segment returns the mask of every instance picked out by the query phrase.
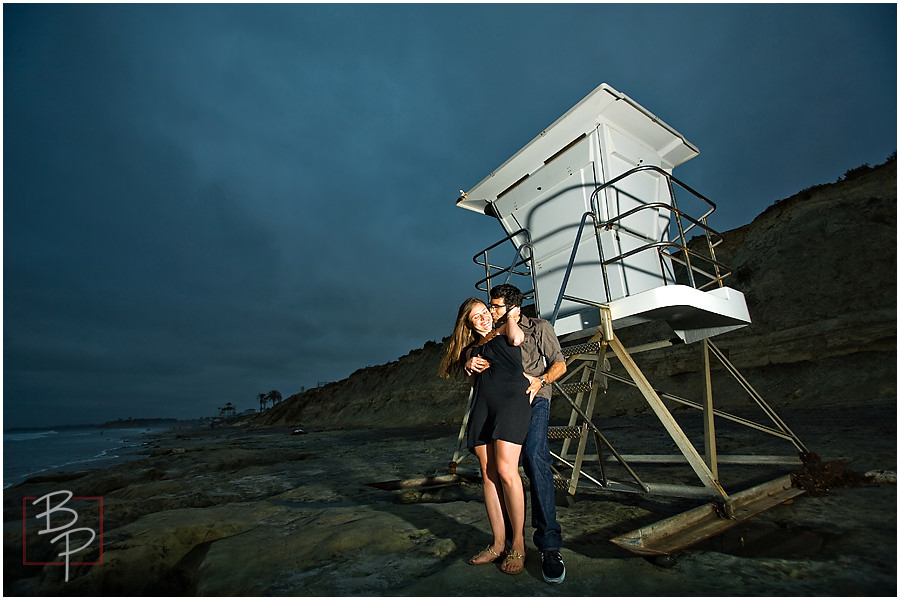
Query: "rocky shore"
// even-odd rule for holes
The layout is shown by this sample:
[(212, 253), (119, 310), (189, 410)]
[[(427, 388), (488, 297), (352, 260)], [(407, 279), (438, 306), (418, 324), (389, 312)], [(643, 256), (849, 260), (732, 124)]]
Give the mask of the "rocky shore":
[[(291, 428), (224, 427), (175, 433), (150, 440), (149, 457), (108, 470), (33, 480), (4, 493), (4, 595), (241, 595), (373, 596), (694, 595), (837, 595), (892, 596), (896, 594), (896, 485), (872, 476), (776, 507), (714, 539), (678, 554), (676, 565), (666, 569), (616, 547), (608, 539), (690, 507), (690, 502), (585, 491), (558, 501), (566, 548), (567, 581), (551, 587), (540, 579), (539, 556), (530, 543), (525, 573), (512, 578), (493, 566), (471, 567), (465, 560), (488, 541), (490, 532), (477, 484), (390, 491), (369, 484), (443, 473), (457, 443), (455, 428), (315, 429), (296, 435)], [(36, 496), (64, 488), (82, 496), (104, 497), (103, 559), (101, 565), (73, 566), (67, 583), (61, 566), (21, 566), (22, 496)], [(853, 473), (896, 469), (896, 404), (885, 403), (819, 411), (814, 415), (788, 411), (784, 418), (797, 423), (796, 433), (828, 458), (840, 458)], [(615, 431), (625, 434), (650, 428), (650, 416), (620, 418)], [(748, 478), (773, 475), (765, 470), (738, 474)], [(754, 443), (737, 435), (729, 443)], [(93, 563), (98, 556), (80, 558)]]
[[(806, 494), (771, 509), (721, 535), (678, 553), (666, 568), (617, 547), (609, 539), (697, 505), (697, 501), (617, 494), (580, 486), (577, 495), (558, 497), (568, 578), (561, 586), (544, 584), (529, 528), (525, 573), (508, 577), (494, 565), (471, 567), (465, 561), (490, 540), (479, 485), (465, 481), (425, 489), (370, 485), (447, 474), (465, 404), (466, 385), (435, 377), (442, 344), (433, 341), (392, 363), (360, 370), (346, 380), (292, 396), (259, 416), (233, 419), (214, 429), (179, 430), (146, 439), (146, 457), (100, 471), (50, 475), (4, 490), (4, 595), (77, 595), (536, 596), (896, 596), (897, 533), (896, 448), (896, 160), (877, 167), (855, 170), (837, 183), (806, 190), (771, 207), (749, 225), (726, 234), (720, 259), (736, 268), (732, 286), (746, 293), (754, 324), (715, 340), (821, 462), (815, 477), (784, 465), (722, 466), (719, 476), (725, 489), (739, 489), (793, 470), (801, 481), (815, 481)], [(61, 544), (36, 544), (37, 523), (22, 523), (26, 500), (63, 489), (85, 499), (102, 499), (102, 544), (73, 559), (68, 576), (56, 560)], [(597, 411), (597, 423), (614, 443), (633, 444), (626, 452), (666, 452), (669, 446), (656, 418), (632, 391), (610, 388)], [(640, 367), (656, 385), (679, 387), (685, 397), (696, 397), (696, 351), (683, 345), (640, 358)], [(717, 430), (720, 453), (791, 455), (793, 446), (749, 428), (721, 425)], [(717, 399), (717, 408), (736, 406), (746, 400), (740, 393)], [(679, 410), (676, 417), (685, 428), (696, 427), (696, 415)], [(555, 422), (568, 418), (564, 403), (553, 402)]]

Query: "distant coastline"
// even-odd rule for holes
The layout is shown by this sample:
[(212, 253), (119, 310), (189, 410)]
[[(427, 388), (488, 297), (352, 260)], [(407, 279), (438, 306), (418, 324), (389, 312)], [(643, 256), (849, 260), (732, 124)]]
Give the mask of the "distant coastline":
[(173, 428), (179, 426), (196, 426), (202, 423), (204, 419), (145, 418), (136, 419), (119, 419), (97, 424), (91, 423), (38, 426), (19, 426), (2, 429), (4, 433), (26, 433), (51, 430), (55, 431), (94, 428), (124, 429), (129, 428)]

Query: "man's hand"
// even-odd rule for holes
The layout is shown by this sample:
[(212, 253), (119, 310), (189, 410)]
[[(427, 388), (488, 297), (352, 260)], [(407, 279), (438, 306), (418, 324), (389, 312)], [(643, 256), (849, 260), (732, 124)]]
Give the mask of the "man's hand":
[(467, 375), (471, 375), (475, 373), (480, 373), (490, 367), (490, 362), (480, 356), (474, 356), (467, 360), (464, 366)]
[(532, 403), (537, 393), (542, 387), (542, 383), (539, 377), (533, 377), (523, 372), (525, 376), (529, 381), (529, 385), (527, 389), (527, 392), (529, 396), (529, 402)]

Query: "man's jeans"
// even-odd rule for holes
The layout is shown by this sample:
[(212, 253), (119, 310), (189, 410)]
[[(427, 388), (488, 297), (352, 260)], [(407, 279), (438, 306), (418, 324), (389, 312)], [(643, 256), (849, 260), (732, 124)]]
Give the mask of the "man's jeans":
[(523, 458), (523, 465), (530, 484), (532, 525), (535, 529), (533, 540), (539, 551), (559, 550), (562, 546), (561, 529), (556, 517), (555, 492), (548, 438), (548, 429), (550, 409), (550, 403), (547, 398), (536, 397), (532, 404), (532, 414), (530, 428), (524, 447)]

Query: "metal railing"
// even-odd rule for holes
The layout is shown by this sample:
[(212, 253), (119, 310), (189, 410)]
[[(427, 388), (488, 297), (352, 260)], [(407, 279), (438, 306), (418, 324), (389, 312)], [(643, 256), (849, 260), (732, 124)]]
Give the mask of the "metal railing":
[[(593, 223), (597, 250), (602, 270), (605, 302), (612, 301), (608, 272), (609, 266), (620, 262), (624, 265), (625, 259), (643, 252), (656, 251), (662, 273), (670, 271), (672, 282), (677, 282), (679, 276), (683, 276), (691, 287), (701, 290), (724, 286), (723, 281), (732, 274), (731, 269), (716, 258), (715, 248), (723, 242), (721, 234), (708, 226), (707, 219), (717, 208), (714, 203), (661, 168), (653, 165), (643, 165), (630, 170), (595, 188), (590, 197), (591, 210), (583, 214), (550, 321), (555, 324), (563, 300), (591, 306), (599, 306), (602, 302), (565, 295), (586, 223), (590, 218)], [(493, 286), (492, 281), (504, 275), (507, 283), (513, 275), (531, 278), (532, 289), (525, 293), (526, 298), (534, 298), (536, 313), (540, 315), (540, 302), (535, 275), (532, 239), (528, 230), (520, 229), (486, 248), (473, 257), (473, 261), (485, 269), (485, 276), (475, 284), (476, 289), (487, 292)], [(616, 184), (639, 173), (652, 171), (665, 178), (671, 204), (664, 202), (645, 203), (607, 220), (600, 219), (600, 194), (609, 190), (619, 191)], [(623, 221), (647, 209), (670, 212), (669, 224), (664, 232), (674, 234), (674, 239), (653, 240), (630, 230)], [(600, 235), (601, 231), (616, 229), (627, 232), (634, 237), (643, 238), (648, 243), (609, 258), (605, 258)], [(695, 218), (679, 208), (676, 196), (676, 185), (709, 207), (700, 217)], [(509, 267), (490, 263), (489, 252), (510, 241), (517, 251)], [(689, 247), (687, 235), (697, 229), (705, 240), (701, 248)], [(683, 273), (676, 273), (666, 262), (683, 267)], [(517, 245), (513, 238), (524, 236), (525, 242)], [(666, 286), (671, 282), (665, 275), (662, 280)]]
[[(472, 258), (475, 263), (485, 268), (485, 277), (476, 282), (475, 287), (480, 291), (489, 292), (493, 286), (491, 282), (506, 273), (504, 283), (508, 283), (513, 275), (527, 277), (531, 279), (532, 290), (523, 290), (523, 294), (526, 299), (534, 298), (536, 314), (540, 314), (539, 300), (536, 291), (536, 284), (533, 277), (534, 272), (533, 249), (529, 232), (524, 229), (520, 229), (481, 251)], [(508, 241), (516, 248), (516, 252), (510, 265), (506, 267), (495, 265), (489, 262), (488, 253)], [(525, 236), (526, 242), (518, 246), (511, 241), (518, 236)], [(527, 267), (527, 271), (515, 270), (523, 265)], [(522, 255), (527, 251), (527, 256)]]
[[(550, 322), (555, 325), (563, 300), (596, 307), (598, 302), (565, 295), (571, 273), (574, 266), (583, 230), (589, 217), (593, 221), (597, 248), (603, 275), (603, 282), (606, 301), (612, 300), (608, 274), (608, 267), (625, 259), (643, 252), (656, 250), (662, 274), (667, 270), (666, 260), (683, 266), (690, 286), (702, 290), (717, 286), (722, 288), (724, 280), (732, 274), (730, 268), (716, 259), (715, 249), (722, 241), (722, 235), (708, 226), (707, 219), (716, 208), (715, 204), (659, 167), (648, 165), (632, 169), (597, 187), (591, 195), (591, 211), (585, 213), (582, 217)], [(604, 190), (616, 189), (614, 184), (643, 171), (655, 171), (666, 179), (671, 205), (662, 201), (643, 204), (607, 220), (600, 220), (599, 197)], [(621, 229), (629, 231), (622, 223), (626, 219), (643, 211), (655, 209), (665, 210), (671, 214), (666, 234), (675, 226), (677, 233), (674, 240), (652, 240), (642, 236), (648, 243), (606, 259), (599, 233), (603, 230)], [(674, 183), (709, 206), (708, 210), (697, 219), (678, 209)], [(706, 242), (706, 255), (689, 247), (686, 235), (696, 228), (701, 228)], [(698, 285), (697, 276), (701, 276), (706, 279)], [(662, 280), (665, 286), (670, 283), (665, 275)], [(672, 280), (676, 281), (676, 274), (672, 272)], [(703, 268), (698, 263), (708, 265)]]
[[(661, 268), (665, 270), (664, 258), (669, 259), (684, 266), (691, 288), (704, 289), (717, 285), (721, 287), (724, 279), (731, 275), (730, 268), (716, 260), (715, 249), (723, 240), (720, 234), (707, 225), (707, 218), (717, 209), (714, 203), (661, 168), (653, 165), (643, 165), (630, 170), (597, 187), (592, 194), (590, 201), (592, 214), (596, 231), (603, 229), (610, 230), (616, 228), (627, 230), (621, 223), (626, 219), (645, 210), (660, 209), (673, 213), (668, 230), (674, 222), (677, 232), (676, 241), (662, 240), (648, 240), (648, 244), (608, 259), (604, 259), (602, 246), (597, 235), (598, 250), (603, 270), (606, 296), (610, 300), (610, 293), (607, 281), (607, 267), (633, 255), (656, 248), (661, 262)], [(638, 173), (647, 171), (656, 172), (666, 180), (671, 203), (655, 202), (641, 205), (605, 221), (600, 220), (599, 198), (601, 193), (608, 189), (616, 190), (615, 184)], [(678, 208), (675, 184), (709, 206), (708, 210), (698, 218), (694, 218)], [(696, 228), (700, 228), (706, 241), (706, 255), (689, 248), (686, 236)], [(710, 263), (713, 273), (708, 273), (692, 264), (691, 257)], [(697, 285), (695, 273), (710, 279), (701, 285)]]

